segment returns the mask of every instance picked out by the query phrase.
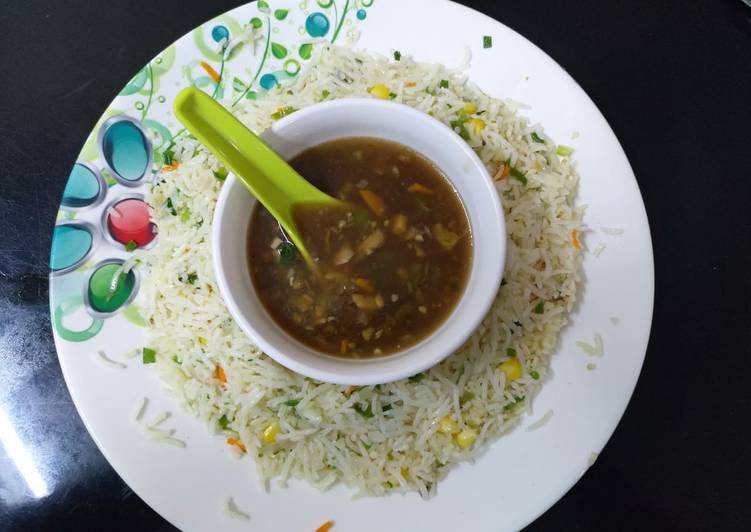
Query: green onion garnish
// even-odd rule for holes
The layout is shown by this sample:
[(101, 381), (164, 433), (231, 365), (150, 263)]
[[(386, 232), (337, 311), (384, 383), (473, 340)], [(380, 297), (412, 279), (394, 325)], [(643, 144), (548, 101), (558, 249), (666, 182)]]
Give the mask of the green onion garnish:
[(174, 151), (170, 149), (168, 149), (163, 152), (163, 156), (164, 164), (167, 166), (171, 166), (174, 162)]
[(192, 285), (194, 285), (198, 278), (198, 275), (194, 272), (187, 275), (187, 282)]
[(533, 369), (530, 373), (530, 376), (535, 380), (539, 380), (540, 376), (538, 372), (534, 370)]
[(418, 383), (422, 380), (424, 379), (425, 375), (424, 373), (419, 373), (417, 374), (412, 376), (407, 379), (411, 382)]
[(514, 348), (510, 347), (506, 349), (507, 356), (511, 357), (515, 357), (517, 356), (517, 352)]
[(142, 359), (144, 364), (148, 364), (155, 363), (156, 359), (156, 354), (155, 350), (147, 347), (142, 348)]
[(460, 402), (460, 406), (462, 406), (473, 399), (474, 399), (475, 395), (475, 394), (469, 391), (465, 391), (461, 396), (459, 402)]
[(441, 88), (448, 88), (449, 86), (449, 81), (445, 79), (441, 79), (443, 80), (440, 80), (439, 85)]
[(492, 37), (487, 35), (486, 35), (484, 36), (483, 37), (483, 48), (487, 49), (492, 47)]
[(228, 171), (227, 169), (223, 167), (219, 167), (217, 170), (212, 172), (215, 178), (221, 182), (225, 181), (228, 175)]
[(395, 51), (393, 55), (394, 55), (394, 58), (396, 61), (400, 61), (401, 57), (401, 53), (399, 51)]
[(396, 98), (397, 94), (393, 92), (389, 92), (389, 99), (393, 100), (394, 99)]
[(283, 404), (287, 406), (294, 407), (298, 405), (300, 401), (299, 399), (292, 399), (285, 401)]
[(544, 312), (544, 302), (540, 301), (534, 308), (534, 313), (539, 314), (543, 314)]
[(355, 404), (354, 406), (353, 404), (353, 409), (364, 418), (370, 418), (374, 417), (374, 414), (372, 410), (372, 405), (368, 404), (367, 408), (363, 409), (360, 405), (361, 404)]
[(218, 421), (220, 426), (223, 430), (227, 430), (229, 427), (230, 423), (226, 415), (222, 415), (220, 419)]
[(171, 198), (167, 198), (166, 202), (166, 206), (171, 214), (176, 217), (177, 213), (176, 209), (175, 209), (172, 201)]
[(532, 138), (534, 142), (539, 143), (545, 143), (545, 140), (538, 135), (537, 134), (536, 132), (532, 132), (531, 134), (531, 138)]
[(294, 244), (290, 242), (283, 242), (278, 245), (276, 249), (279, 255), (280, 263), (285, 266), (290, 264), (296, 259), (297, 255), (297, 250)]
[(574, 150), (573, 148), (563, 145), (559, 145), (556, 150), (556, 154), (560, 156), (568, 156), (572, 154)]

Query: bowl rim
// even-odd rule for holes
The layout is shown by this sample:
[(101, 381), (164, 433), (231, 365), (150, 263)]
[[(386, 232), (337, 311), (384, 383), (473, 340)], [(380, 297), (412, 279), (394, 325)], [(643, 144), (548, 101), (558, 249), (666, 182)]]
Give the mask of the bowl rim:
[[(216, 204), (212, 224), (212, 262), (220, 294), (230, 313), (243, 331), (264, 353), (283, 366), (301, 375), (324, 382), (347, 385), (364, 385), (383, 384), (411, 376), (426, 370), (445, 359), (465, 342), (481, 323), (493, 303), (503, 275), (507, 251), (505, 221), (500, 196), (487, 169), (473, 149), (450, 128), (433, 117), (401, 103), (361, 97), (354, 97), (326, 101), (311, 105), (280, 119), (259, 136), (265, 140), (299, 122), (338, 107), (369, 107), (403, 113), (406, 120), (419, 120), (443, 133), (449, 132), (454, 136), (453, 143), (471, 163), (472, 171), (478, 171), (484, 180), (479, 186), (489, 187), (488, 202), (483, 208), (492, 210), (494, 225), (504, 235), (498, 241), (500, 261), (489, 266), (493, 289), (485, 290), (472, 316), (459, 316), (457, 311), (471, 292), (473, 280), (472, 270), (468, 275), (467, 283), (452, 312), (427, 336), (402, 351), (370, 359), (351, 359), (329, 355), (304, 344), (282, 329), (270, 315), (262, 303), (258, 304), (269, 320), (300, 348), (319, 355), (331, 363), (349, 368), (358, 364), (369, 369), (368, 373), (356, 376), (340, 374), (305, 363), (279, 349), (261, 333), (239, 307), (225, 275), (220, 249), (225, 221), (223, 215), (232, 190), (238, 187), (245, 190), (241, 182), (230, 172), (223, 184)], [(457, 319), (464, 321), (460, 334), (454, 334), (441, 349), (433, 349), (419, 357), (420, 347), (443, 330), (451, 322)], [(447, 175), (464, 206), (473, 235), (473, 263), (478, 260), (474, 230), (476, 221), (451, 176)], [(377, 372), (374, 379), (372, 363), (398, 358), (403, 359), (398, 368)], [(402, 142), (433, 163), (430, 156)], [(362, 137), (385, 138), (376, 132)], [(356, 135), (343, 135), (329, 140), (352, 137)]]

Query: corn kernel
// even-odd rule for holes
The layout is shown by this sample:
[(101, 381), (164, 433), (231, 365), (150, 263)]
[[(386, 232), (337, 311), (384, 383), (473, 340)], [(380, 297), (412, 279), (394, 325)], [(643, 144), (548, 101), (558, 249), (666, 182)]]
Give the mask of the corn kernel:
[(374, 96), (378, 98), (385, 99), (389, 99), (390, 92), (389, 88), (385, 85), (380, 83), (375, 85), (369, 89), (369, 93)]
[(507, 382), (511, 382), (521, 377), (522, 375), (522, 367), (520, 363), (517, 358), (513, 357), (505, 361), (499, 365), (499, 369), (505, 373)]
[(477, 433), (473, 429), (467, 428), (458, 433), (455, 437), (456, 442), (461, 448), (465, 449), (471, 446), (475, 441), (477, 437)]
[(408, 467), (401, 467), (400, 472), (401, 476), (406, 478), (409, 474), (410, 470)]
[(201, 336), (198, 336), (198, 343), (203, 346), (204, 346), (208, 345), (208, 341), (205, 337)]
[(478, 118), (471, 118), (467, 120), (467, 123), (473, 125), (475, 134), (479, 134), (480, 131), (485, 128), (485, 122), (482, 120)]
[(466, 102), (464, 106), (464, 110), (469, 114), (474, 114), (477, 110), (477, 105), (472, 102)]
[(445, 416), (439, 423), (438, 432), (446, 434), (454, 434), (459, 432), (458, 424), (453, 418), (449, 416)]
[(275, 443), (277, 434), (280, 432), (280, 427), (278, 421), (274, 421), (269, 424), (266, 428), (263, 433), (263, 441), (268, 444)]

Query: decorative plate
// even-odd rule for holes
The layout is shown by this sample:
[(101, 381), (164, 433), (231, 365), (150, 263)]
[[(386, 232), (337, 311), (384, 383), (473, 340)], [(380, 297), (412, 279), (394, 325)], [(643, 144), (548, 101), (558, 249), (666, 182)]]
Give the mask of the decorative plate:
[[(332, 518), (338, 530), (471, 530), (475, 531), (519, 529), (546, 510), (578, 480), (604, 446), (624, 412), (639, 375), (649, 335), (653, 300), (653, 258), (647, 218), (635, 178), (615, 135), (593, 103), (564, 70), (531, 43), (502, 24), (462, 6), (443, 0), (267, 0), (260, 0), (220, 15), (179, 39), (137, 72), (118, 94), (91, 132), (68, 178), (54, 232), (50, 263), (50, 304), (56, 344), (65, 379), (81, 417), (104, 455), (133, 490), (159, 513), (182, 530), (312, 530)], [(262, 96), (264, 91), (298, 77), (323, 43), (351, 44), (388, 55), (396, 49), (422, 60), (455, 65), (471, 50), (470, 78), (489, 94), (530, 104), (524, 115), (543, 124), (551, 137), (574, 145), (581, 182), (578, 201), (588, 206), (585, 221), (590, 227), (623, 226), (623, 235), (594, 234), (588, 245), (608, 244), (601, 256), (588, 253), (584, 263), (585, 284), (580, 303), (552, 361), (552, 376), (534, 402), (537, 413), (553, 408), (556, 413), (540, 431), (529, 432), (520, 427), (490, 446), (475, 464), (463, 464), (440, 483), (437, 495), (425, 502), (417, 494), (351, 500), (351, 491), (340, 486), (322, 494), (301, 481), (267, 491), (257, 483), (251, 460), (238, 462), (222, 438), (211, 436), (201, 421), (185, 414), (140, 361), (122, 358), (128, 369), (120, 372), (97, 362), (97, 353), (122, 354), (146, 344), (146, 327), (135, 301), (144, 273), (135, 266), (120, 283), (111, 283), (132, 249), (153, 246), (159, 237), (142, 196), (154, 170), (165, 163), (165, 149), (184, 131), (171, 113), (171, 102), (180, 88), (193, 84), (216, 98), (234, 101)], [(151, 443), (131, 419), (135, 403), (149, 396), (151, 408), (173, 412), (168, 424), (178, 428), (185, 449)], [(600, 333), (606, 349), (595, 372), (586, 370), (587, 359), (575, 343)], [(251, 520), (233, 520), (222, 514), (222, 505), (230, 495)]]

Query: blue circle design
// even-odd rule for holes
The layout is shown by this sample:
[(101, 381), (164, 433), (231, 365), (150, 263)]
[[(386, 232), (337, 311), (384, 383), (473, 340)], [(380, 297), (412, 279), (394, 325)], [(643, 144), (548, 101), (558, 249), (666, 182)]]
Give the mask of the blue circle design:
[(307, 32), (310, 36), (315, 38), (324, 36), (329, 31), (330, 25), (328, 18), (322, 13), (318, 12), (311, 13), (306, 20), (305, 27)]
[(270, 90), (279, 83), (275, 75), (269, 73), (262, 76), (260, 80), (260, 84), (263, 89)]
[(229, 37), (229, 30), (225, 26), (219, 25), (212, 28), (211, 35), (214, 41), (218, 43), (225, 39)]
[(367, 16), (367, 12), (364, 10), (366, 9), (361, 9), (357, 11), (356, 15), (359, 20), (364, 20)]

